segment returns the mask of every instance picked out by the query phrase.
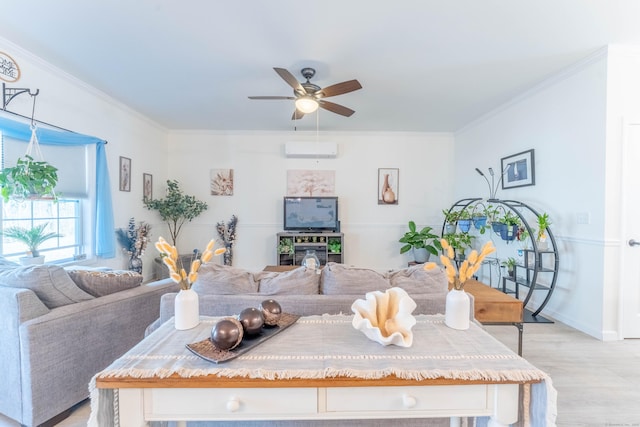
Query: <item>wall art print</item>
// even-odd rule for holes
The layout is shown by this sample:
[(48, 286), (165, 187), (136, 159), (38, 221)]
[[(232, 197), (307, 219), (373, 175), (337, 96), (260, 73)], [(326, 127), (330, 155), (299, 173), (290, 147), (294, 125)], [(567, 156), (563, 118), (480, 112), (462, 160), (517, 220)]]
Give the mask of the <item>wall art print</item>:
[(503, 172), (502, 189), (512, 188), (535, 185), (534, 151), (535, 150), (531, 149), (526, 151), (502, 158), (501, 161), (501, 169)]
[(234, 188), (234, 173), (233, 169), (210, 169), (210, 194), (216, 196), (232, 196)]
[(131, 160), (132, 159), (120, 156), (119, 161), (119, 190), (129, 192), (131, 191)]
[(399, 175), (399, 168), (378, 168), (378, 205), (398, 205)]
[(287, 196), (311, 197), (318, 196), (331, 196), (335, 195), (335, 171), (331, 170), (287, 170)]
[(152, 199), (153, 183), (153, 179), (152, 175), (147, 173), (143, 173), (143, 199), (145, 202), (153, 200)]

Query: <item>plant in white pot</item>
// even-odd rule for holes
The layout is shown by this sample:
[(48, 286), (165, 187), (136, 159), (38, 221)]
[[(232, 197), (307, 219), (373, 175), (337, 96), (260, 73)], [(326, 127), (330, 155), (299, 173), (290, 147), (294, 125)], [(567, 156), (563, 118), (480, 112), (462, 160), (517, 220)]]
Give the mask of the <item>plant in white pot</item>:
[(42, 264), (44, 261), (44, 256), (41, 256), (39, 252), (39, 248), (45, 241), (62, 236), (58, 233), (45, 231), (49, 224), (47, 223), (42, 223), (42, 224), (29, 228), (18, 227), (18, 226), (9, 227), (2, 232), (3, 236), (9, 239), (21, 242), (28, 248), (27, 256), (19, 259), (22, 265), (36, 264)]
[(409, 221), (408, 225), (409, 231), (405, 233), (403, 237), (399, 239), (399, 243), (406, 243), (401, 248), (399, 253), (404, 254), (413, 248), (414, 260), (418, 263), (425, 263), (428, 259), (430, 254), (437, 255), (442, 248), (439, 240), (439, 236), (433, 233), (431, 227), (425, 227), (418, 231), (414, 221)]

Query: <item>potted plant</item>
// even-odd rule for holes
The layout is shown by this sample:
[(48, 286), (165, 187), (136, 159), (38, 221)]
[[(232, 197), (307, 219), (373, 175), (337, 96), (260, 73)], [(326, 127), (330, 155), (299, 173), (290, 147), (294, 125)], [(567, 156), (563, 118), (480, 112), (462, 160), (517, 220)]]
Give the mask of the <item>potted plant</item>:
[(409, 221), (408, 225), (409, 231), (405, 233), (403, 237), (399, 239), (399, 243), (406, 243), (401, 248), (399, 253), (403, 254), (413, 249), (415, 262), (420, 263), (425, 263), (428, 259), (430, 254), (437, 255), (438, 251), (442, 249), (439, 240), (439, 236), (433, 233), (432, 232), (432, 228), (427, 226), (418, 231), (414, 221)]
[(537, 237), (538, 247), (543, 250), (546, 250), (548, 246), (547, 239), (547, 228), (551, 225), (551, 221), (549, 216), (546, 212), (537, 216), (538, 229), (537, 233)]
[(27, 256), (19, 259), (22, 265), (41, 264), (44, 262), (44, 256), (40, 256), (39, 249), (40, 245), (46, 241), (53, 238), (61, 237), (59, 233), (45, 231), (49, 224), (47, 223), (42, 223), (42, 224), (29, 228), (18, 227), (18, 226), (9, 227), (2, 232), (4, 237), (21, 242), (28, 248)]
[(502, 261), (502, 266), (506, 267), (508, 276), (512, 278), (516, 277), (515, 276), (515, 273), (516, 259), (512, 257), (508, 257), (505, 261)]
[(516, 236), (518, 229), (521, 224), (520, 218), (515, 214), (510, 211), (505, 211), (504, 215), (499, 222), (504, 225), (500, 230), (500, 234), (502, 239), (508, 242), (514, 240)]
[(455, 233), (456, 227), (459, 217), (459, 211), (451, 209), (452, 210), (443, 210), (444, 219), (445, 223), (445, 234), (450, 234)]
[(58, 180), (57, 172), (57, 168), (44, 161), (35, 161), (30, 155), (25, 155), (24, 158), (19, 158), (14, 167), (5, 167), (0, 173), (0, 193), (6, 203), (11, 199), (20, 201), (31, 197), (50, 198), (56, 201), (57, 197), (54, 190)]
[(189, 222), (198, 216), (208, 208), (207, 203), (197, 200), (194, 196), (186, 195), (180, 188), (177, 180), (167, 180), (167, 195), (164, 199), (143, 200), (145, 207), (150, 210), (157, 210), (163, 220), (167, 223), (171, 240), (172, 240), (172, 246), (176, 246), (177, 239), (184, 223)]
[(294, 251), (293, 239), (289, 237), (281, 237), (279, 241), (278, 250), (279, 254), (284, 254), (291, 255), (295, 252)]
[(340, 253), (341, 251), (341, 240), (338, 238), (329, 238), (327, 246), (330, 253)]
[(455, 233), (445, 234), (443, 237), (447, 242), (454, 250), (456, 255), (455, 258), (458, 260), (463, 260), (465, 256), (466, 249), (470, 248), (472, 243), (473, 236), (467, 233), (462, 232), (460, 233)]
[(465, 207), (458, 212), (458, 226), (462, 232), (466, 233), (470, 230), (472, 222), (472, 215), (470, 211)]

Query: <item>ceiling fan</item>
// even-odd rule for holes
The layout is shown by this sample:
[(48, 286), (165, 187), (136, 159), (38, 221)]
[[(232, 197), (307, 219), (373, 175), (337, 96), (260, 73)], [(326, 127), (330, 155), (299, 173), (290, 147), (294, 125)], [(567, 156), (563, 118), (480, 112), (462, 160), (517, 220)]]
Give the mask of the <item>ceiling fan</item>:
[(355, 111), (341, 105), (324, 100), (324, 98), (340, 95), (357, 90), (362, 88), (361, 84), (355, 79), (336, 84), (323, 88), (310, 82), (316, 71), (312, 68), (302, 68), (301, 73), (307, 82), (300, 83), (287, 69), (274, 67), (274, 69), (283, 80), (293, 88), (294, 96), (249, 96), (249, 99), (268, 100), (278, 100), (282, 99), (291, 100), (295, 100), (295, 110), (292, 116), (292, 120), (296, 120), (301, 119), (304, 115), (316, 111), (318, 107), (348, 117), (352, 115)]

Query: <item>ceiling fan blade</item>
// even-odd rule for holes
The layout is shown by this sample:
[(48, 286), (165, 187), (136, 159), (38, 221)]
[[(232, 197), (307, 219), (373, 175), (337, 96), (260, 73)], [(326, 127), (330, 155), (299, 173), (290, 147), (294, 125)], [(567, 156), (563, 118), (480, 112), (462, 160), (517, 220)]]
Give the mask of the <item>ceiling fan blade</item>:
[(251, 96), (247, 97), (250, 99), (267, 100), (283, 100), (281, 99), (288, 100), (294, 100), (295, 98), (296, 97), (278, 96)]
[(351, 80), (336, 84), (321, 89), (322, 97), (329, 97), (339, 95), (361, 89), (362, 87), (358, 80), (353, 79), (355, 80)]
[(292, 120), (298, 120), (304, 117), (305, 113), (297, 109), (296, 108), (292, 116)]
[(322, 108), (335, 113), (348, 117), (355, 113), (355, 111), (351, 109), (338, 104), (323, 100), (318, 100), (319, 106)]
[(302, 86), (298, 80), (287, 70), (283, 68), (274, 67), (274, 69), (293, 89), (301, 94), (306, 94), (306, 90)]

